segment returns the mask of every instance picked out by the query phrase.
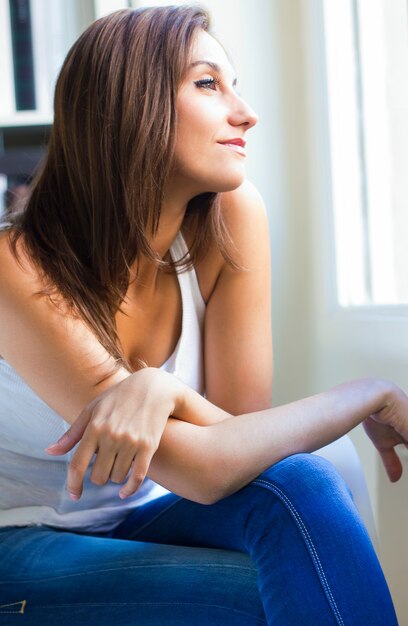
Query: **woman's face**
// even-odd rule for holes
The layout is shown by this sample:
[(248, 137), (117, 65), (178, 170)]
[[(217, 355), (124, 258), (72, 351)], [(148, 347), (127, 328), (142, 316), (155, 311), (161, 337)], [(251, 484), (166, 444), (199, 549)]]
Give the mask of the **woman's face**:
[(176, 137), (174, 168), (172, 182), (191, 192), (192, 196), (205, 192), (220, 192), (235, 189), (243, 182), (245, 175), (245, 152), (246, 132), (257, 123), (257, 115), (237, 93), (234, 71), (223, 49), (214, 38), (204, 31), (198, 31), (194, 41), (190, 65), (178, 92), (176, 105), (178, 118)]

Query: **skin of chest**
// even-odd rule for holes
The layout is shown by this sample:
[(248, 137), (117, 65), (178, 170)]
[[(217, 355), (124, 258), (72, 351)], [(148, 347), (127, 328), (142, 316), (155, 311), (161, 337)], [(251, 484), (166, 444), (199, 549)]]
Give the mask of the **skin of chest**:
[[(139, 359), (143, 359), (149, 366), (160, 367), (171, 355), (175, 349), (181, 334), (182, 324), (182, 298), (178, 279), (175, 274), (159, 272), (153, 281), (145, 285), (131, 285), (127, 296), (116, 317), (117, 330), (124, 352), (130, 363), (136, 367)], [(217, 249), (211, 245), (206, 256), (195, 269), (200, 290), (204, 300), (207, 303), (215, 285), (223, 260)], [(184, 238), (188, 247), (192, 246), (191, 236), (185, 234)]]

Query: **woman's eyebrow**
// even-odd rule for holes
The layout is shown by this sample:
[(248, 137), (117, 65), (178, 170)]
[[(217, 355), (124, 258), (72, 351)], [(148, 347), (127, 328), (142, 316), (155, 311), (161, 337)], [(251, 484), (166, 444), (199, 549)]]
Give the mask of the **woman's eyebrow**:
[[(222, 73), (222, 71), (220, 67), (217, 63), (211, 61), (205, 60), (199, 60), (192, 62), (188, 68), (192, 68), (199, 65), (206, 65), (213, 69), (214, 71), (218, 73)], [(234, 88), (237, 84), (237, 78), (234, 78), (233, 83)]]

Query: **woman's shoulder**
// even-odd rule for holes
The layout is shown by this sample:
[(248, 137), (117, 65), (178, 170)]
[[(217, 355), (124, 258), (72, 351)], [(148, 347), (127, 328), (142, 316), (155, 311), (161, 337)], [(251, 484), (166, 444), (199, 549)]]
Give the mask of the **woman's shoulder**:
[[(265, 235), (265, 227), (267, 223), (267, 217), (265, 205), (262, 196), (254, 184), (246, 178), (243, 183), (236, 189), (221, 194), (220, 209), (226, 226), (240, 257), (239, 262), (243, 260), (242, 253), (246, 256), (245, 250), (256, 245), (256, 239)], [(211, 241), (206, 256), (195, 269), (201, 292), (205, 302), (209, 301), (220, 274), (226, 263), (215, 241)], [(185, 237), (188, 247), (192, 244), (187, 233)]]
[[(240, 187), (232, 191), (222, 194), (221, 206), (223, 219), (230, 237), (233, 243), (233, 252), (235, 248), (234, 260), (244, 267), (251, 267), (253, 258), (264, 249), (269, 248), (269, 228), (267, 210), (262, 196), (254, 184), (246, 179)], [(234, 271), (228, 264), (224, 263), (225, 271)]]
[(12, 229), (5, 229), (0, 231), (0, 295), (3, 297), (11, 296), (17, 292), (19, 287), (23, 287), (33, 292), (43, 287), (40, 277), (40, 272), (33, 261), (29, 256), (24, 245), (23, 237), (18, 238), (13, 250), (12, 241)]
[(31, 279), (34, 271), (34, 264), (30, 262), (28, 256), (25, 251), (22, 238), (18, 238), (14, 251), (12, 250), (13, 230), (10, 228), (0, 228), (0, 283), (10, 277), (10, 272), (17, 275), (31, 270)]
[(26, 383), (50, 406), (70, 424), (84, 407), (101, 392), (130, 374), (122, 368), (118, 368), (114, 358), (106, 351), (85, 323), (69, 312), (69, 307), (56, 306), (54, 298), (42, 297), (45, 285), (40, 271), (26, 253), (21, 239), (17, 241), (18, 262), (10, 246), (10, 232), (2, 232), (0, 236), (0, 353)]
[(266, 217), (266, 207), (262, 195), (254, 184), (246, 178), (239, 187), (231, 191), (225, 192), (221, 194), (221, 210), (224, 219), (229, 227), (239, 227), (245, 226), (251, 223), (255, 220), (260, 219), (264, 221)]

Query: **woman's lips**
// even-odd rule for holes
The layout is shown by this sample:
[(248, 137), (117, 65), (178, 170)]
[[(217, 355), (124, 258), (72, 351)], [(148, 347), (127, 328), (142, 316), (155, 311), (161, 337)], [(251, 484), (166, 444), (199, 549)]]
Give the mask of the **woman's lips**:
[(220, 144), (221, 145), (226, 147), (241, 155), (242, 156), (246, 157), (246, 153), (244, 147), (235, 143), (219, 142)]

